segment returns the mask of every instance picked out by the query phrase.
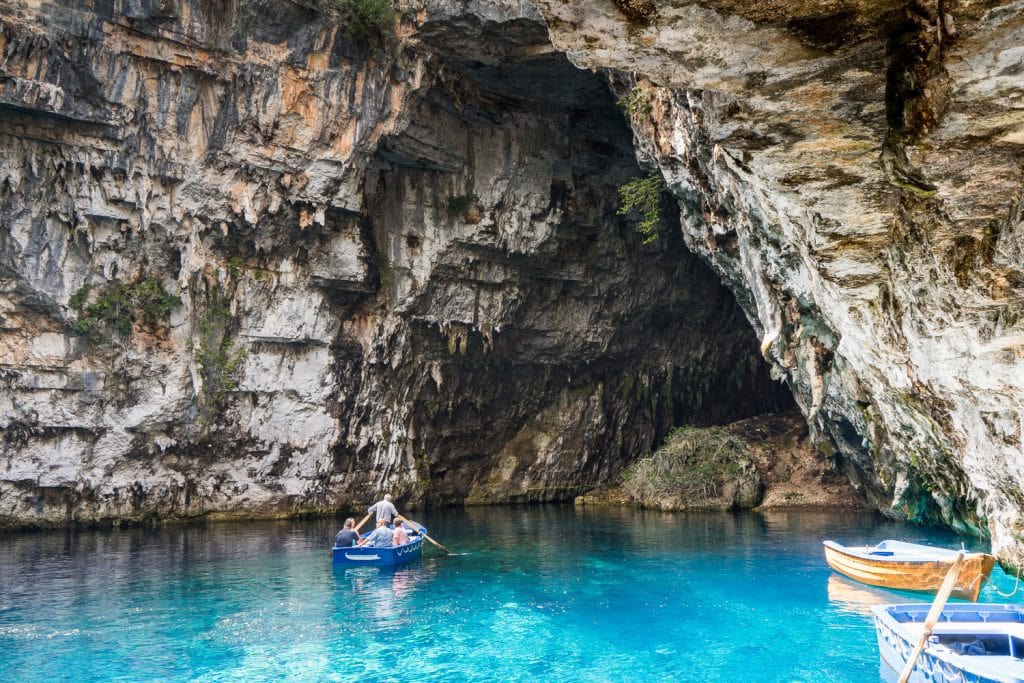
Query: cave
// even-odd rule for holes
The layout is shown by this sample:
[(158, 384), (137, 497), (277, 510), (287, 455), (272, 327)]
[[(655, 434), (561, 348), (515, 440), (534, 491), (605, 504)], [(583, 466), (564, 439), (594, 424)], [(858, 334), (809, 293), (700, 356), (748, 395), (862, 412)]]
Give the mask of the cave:
[[(985, 603), (1013, 597), (1024, 562), (1024, 143), (1021, 2), (780, 2), (268, 0), (14, 0), (0, 5), (0, 570), (13, 592), (0, 591), (4, 638), (0, 666), (30, 678), (289, 679), (798, 680), (817, 670), (834, 679), (869, 680), (900, 664), (880, 633), (894, 608), (876, 591), (908, 586), (905, 568), (922, 563), (938, 610), (962, 561), (978, 568), (962, 595)], [(856, 546), (858, 561), (901, 566), (900, 580), (848, 570), (832, 554), (841, 544), (888, 538), (930, 543)], [(946, 604), (948, 614), (1013, 608)], [(687, 647), (696, 633), (713, 649)], [(376, 530), (355, 540), (376, 513)]]
[[(545, 27), (534, 20), (495, 24), (464, 18), (421, 26), (422, 44), (443, 57), (428, 88), (417, 94), (404, 130), (382, 139), (367, 167), (364, 193), (378, 288), (363, 309), (402, 311), (403, 337), (387, 349), (387, 358), (401, 359), (400, 371), (370, 380), (379, 390), (353, 386), (342, 393), (362, 395), (335, 460), (359, 487), (374, 487), (391, 477), (405, 496), (435, 504), (569, 500), (608, 480), (624, 465), (655, 448), (674, 426), (724, 424), (755, 415), (796, 408), (784, 384), (771, 380), (751, 328), (732, 295), (682, 241), (677, 203), (665, 192), (660, 233), (650, 244), (638, 230), (636, 215), (618, 216), (620, 186), (648, 172), (638, 166), (631, 130), (604, 74), (578, 69), (550, 45)], [(360, 469), (385, 444), (355, 436), (385, 413), (404, 415), (404, 425), (386, 436), (400, 461), (381, 462), (378, 469)], [(356, 354), (339, 374), (367, 381), (365, 358)]]

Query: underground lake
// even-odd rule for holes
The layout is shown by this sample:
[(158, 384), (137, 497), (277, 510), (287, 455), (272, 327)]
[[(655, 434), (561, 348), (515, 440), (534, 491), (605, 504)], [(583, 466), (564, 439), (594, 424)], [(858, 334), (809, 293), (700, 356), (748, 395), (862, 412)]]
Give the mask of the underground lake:
[[(454, 555), (428, 547), (422, 559), (395, 570), (333, 568), (326, 551), (340, 522), (330, 519), (0, 535), (0, 679), (7, 681), (357, 681), (675, 680), (680, 681), (878, 681), (880, 675), (870, 605), (931, 599), (856, 584), (832, 572), (824, 563), (821, 541), (829, 538), (857, 545), (893, 537), (959, 548), (960, 537), (891, 521), (870, 513), (843, 511), (668, 513), (612, 508), (526, 506), (469, 508), (422, 512), (415, 514)], [(1012, 591), (1014, 580), (997, 568), (979, 601), (1000, 601), (994, 590)]]

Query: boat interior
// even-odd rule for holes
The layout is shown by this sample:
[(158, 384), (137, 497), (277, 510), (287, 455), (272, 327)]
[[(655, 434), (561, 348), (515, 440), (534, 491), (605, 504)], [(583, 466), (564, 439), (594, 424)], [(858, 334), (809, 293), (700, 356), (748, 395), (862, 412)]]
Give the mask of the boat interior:
[[(885, 540), (874, 546), (844, 546), (826, 540), (825, 545), (844, 552), (869, 559), (874, 559), (900, 561), (949, 561), (956, 557), (957, 551), (946, 549), (892, 540)], [(977, 555), (980, 553), (967, 553), (967, 556)]]
[[(950, 605), (943, 613), (933, 630), (928, 642), (928, 649), (938, 653), (945, 651), (950, 660), (955, 661), (959, 657), (970, 657), (973, 662), (972, 670), (991, 672), (1018, 677), (1024, 676), (1024, 612), (1016, 610), (971, 609), (972, 605)], [(923, 629), (928, 610), (926, 605), (919, 609), (889, 610), (893, 618), (903, 626), (914, 641)]]

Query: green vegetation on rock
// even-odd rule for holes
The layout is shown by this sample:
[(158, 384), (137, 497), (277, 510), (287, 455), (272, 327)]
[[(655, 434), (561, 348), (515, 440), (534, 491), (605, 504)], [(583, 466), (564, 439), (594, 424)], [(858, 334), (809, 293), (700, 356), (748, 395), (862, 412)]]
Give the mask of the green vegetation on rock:
[(330, 19), (334, 21), (352, 36), (360, 40), (368, 40), (376, 36), (383, 37), (393, 26), (395, 22), (395, 14), (389, 0), (317, 0), (320, 11)]
[(613, 0), (616, 7), (631, 21), (646, 24), (653, 20), (658, 12), (658, 5), (651, 0)]
[(447, 209), (449, 214), (455, 216), (464, 216), (470, 207), (474, 204), (479, 201), (478, 197), (474, 194), (467, 194), (469, 195), (452, 196), (447, 199)]
[(619, 99), (617, 103), (622, 110), (629, 116), (649, 114), (653, 110), (653, 105), (647, 92), (639, 88), (634, 88), (630, 94)]
[(127, 338), (131, 333), (135, 323), (140, 321), (155, 325), (165, 325), (171, 311), (183, 303), (180, 298), (167, 292), (158, 280), (146, 279), (134, 284), (112, 284), (100, 287), (87, 284), (76, 291), (69, 300), (69, 306), (79, 314), (72, 326), (72, 332), (97, 344), (109, 343), (116, 338)]
[[(193, 342), (193, 351), (202, 379), (202, 393), (200, 397), (200, 422), (206, 424), (221, 406), (226, 395), (238, 387), (238, 374), (247, 357), (247, 351), (242, 347), (236, 345), (231, 335), (233, 320), (231, 309), (232, 294), (218, 281), (209, 291), (205, 308), (195, 325), (196, 338)], [(233, 270), (229, 264), (229, 273)]]
[(237, 374), (248, 355), (245, 349), (234, 345), (229, 339), (219, 344), (201, 348), (196, 358), (203, 376), (203, 392), (207, 406), (214, 407), (219, 405), (227, 393), (236, 389), (238, 385)]
[(658, 238), (657, 230), (661, 217), (661, 193), (665, 188), (665, 183), (659, 174), (655, 172), (646, 177), (633, 179), (619, 188), (620, 206), (617, 215), (626, 215), (635, 208), (641, 216), (637, 228), (644, 236), (644, 244), (650, 243)]
[(709, 427), (701, 428), (688, 426), (672, 431), (663, 446), (648, 457), (639, 460), (623, 471), (623, 492), (631, 501), (644, 503), (669, 497), (679, 497), (704, 505), (719, 496), (724, 483), (741, 478), (753, 469), (746, 442), (729, 429), (722, 427)]
[(245, 261), (241, 256), (236, 255), (227, 260), (227, 266), (228, 272), (231, 278), (237, 280), (241, 275)]

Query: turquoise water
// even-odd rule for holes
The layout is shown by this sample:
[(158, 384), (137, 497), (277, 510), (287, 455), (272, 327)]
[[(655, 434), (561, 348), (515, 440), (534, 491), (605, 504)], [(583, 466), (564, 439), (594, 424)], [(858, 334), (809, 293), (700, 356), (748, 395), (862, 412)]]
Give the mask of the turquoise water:
[[(439, 511), (419, 515), (435, 537), (459, 556), (445, 557), (428, 546), (424, 559), (394, 572), (372, 568), (333, 569), (325, 550), (338, 522), (329, 520), (0, 536), (0, 681), (94, 681), (192, 680), (203, 681), (879, 681), (878, 657), (868, 611), (869, 604), (907, 600), (907, 595), (870, 588), (837, 577), (824, 565), (820, 543), (826, 537), (848, 543), (868, 543), (890, 537), (959, 546), (954, 537), (858, 513), (804, 512), (676, 514), (563, 507), (523, 507)], [(992, 581), (1005, 593), (1014, 583), (997, 569)], [(989, 584), (980, 600), (1000, 601)]]

